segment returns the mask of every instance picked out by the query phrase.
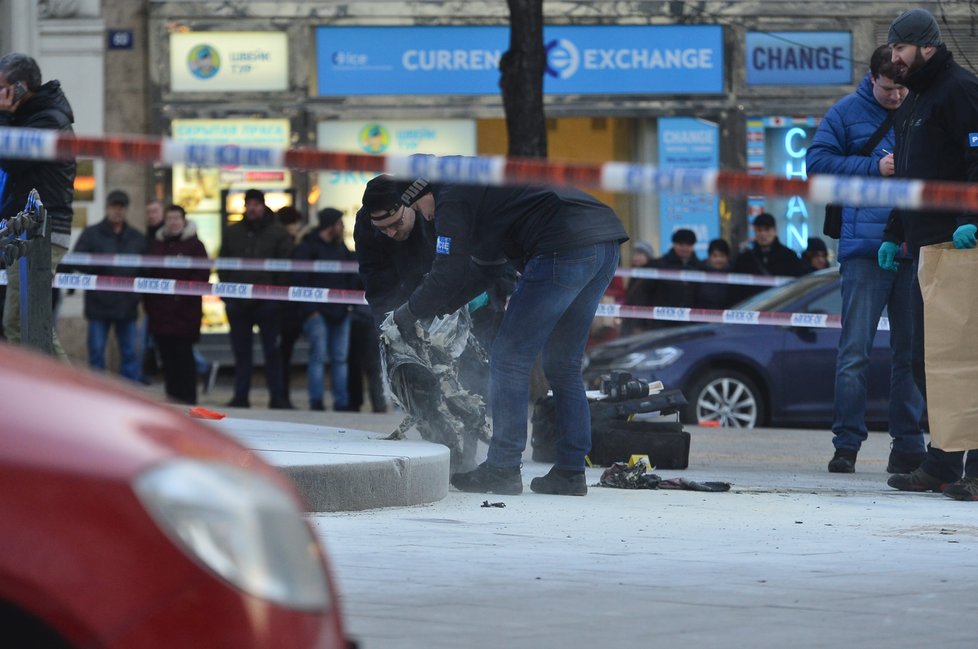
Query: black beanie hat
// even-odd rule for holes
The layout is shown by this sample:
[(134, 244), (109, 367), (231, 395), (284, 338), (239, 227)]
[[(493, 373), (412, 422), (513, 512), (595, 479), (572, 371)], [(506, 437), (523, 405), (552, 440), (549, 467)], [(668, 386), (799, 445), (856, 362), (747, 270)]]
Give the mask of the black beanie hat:
[(677, 229), (672, 235), (671, 242), (690, 245), (694, 245), (697, 239), (695, 233), (689, 229)]
[(893, 21), (889, 29), (887, 43), (891, 45), (898, 44), (906, 44), (918, 46), (936, 46), (942, 44), (940, 28), (933, 15), (927, 10), (920, 8), (916, 8), (903, 13)]
[(329, 228), (342, 218), (343, 214), (339, 209), (328, 207), (319, 211), (317, 215), (319, 224), (318, 229), (323, 230)]
[(264, 203), (265, 199), (264, 194), (265, 193), (258, 189), (249, 189), (245, 192), (244, 199), (246, 201), (251, 200), (255, 200)]

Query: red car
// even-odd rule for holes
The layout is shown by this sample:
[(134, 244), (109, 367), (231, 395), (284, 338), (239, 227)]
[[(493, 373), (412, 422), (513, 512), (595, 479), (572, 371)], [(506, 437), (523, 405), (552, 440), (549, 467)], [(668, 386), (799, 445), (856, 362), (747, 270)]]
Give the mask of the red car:
[(294, 487), (278, 472), (232, 440), (175, 410), (146, 400), (105, 379), (5, 345), (0, 346), (0, 398), (6, 405), (0, 429), (0, 645), (25, 649), (133, 648), (338, 649), (347, 645), (335, 591), (323, 553), (303, 515), (303, 505)]

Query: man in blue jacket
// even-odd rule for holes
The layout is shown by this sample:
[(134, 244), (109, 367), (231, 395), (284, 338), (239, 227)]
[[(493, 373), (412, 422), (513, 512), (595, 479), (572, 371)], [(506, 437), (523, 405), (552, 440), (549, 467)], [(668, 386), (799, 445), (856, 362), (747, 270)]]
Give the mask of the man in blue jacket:
[[(909, 473), (919, 466), (925, 455), (925, 445), (919, 423), (924, 403), (913, 381), (911, 366), (911, 341), (910, 292), (913, 270), (909, 256), (900, 255), (897, 273), (881, 269), (877, 262), (877, 253), (891, 209), (880, 207), (857, 207), (846, 205), (843, 209), (838, 255), (842, 280), (842, 328), (837, 359), (835, 389), (835, 415), (832, 428), (835, 452), (827, 467), (831, 473), (853, 473), (859, 449), (868, 436), (865, 419), (868, 367), (879, 318), (887, 307), (890, 325), (891, 368), (888, 422), (893, 444), (886, 470), (891, 473)], [(868, 142), (887, 119), (888, 114), (900, 107), (908, 91), (894, 79), (900, 70), (891, 62), (891, 48), (885, 45), (876, 49), (871, 58), (869, 71), (855, 92), (838, 101), (828, 112), (816, 131), (806, 157), (807, 172), (868, 177), (893, 176), (893, 129), (889, 127), (869, 153), (863, 154)]]

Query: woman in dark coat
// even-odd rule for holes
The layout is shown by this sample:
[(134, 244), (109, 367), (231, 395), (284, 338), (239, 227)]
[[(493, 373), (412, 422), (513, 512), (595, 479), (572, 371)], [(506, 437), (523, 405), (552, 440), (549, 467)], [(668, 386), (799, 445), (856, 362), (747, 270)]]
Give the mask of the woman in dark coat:
[[(166, 394), (174, 400), (189, 404), (197, 404), (197, 378), (192, 346), (199, 341), (202, 313), (201, 296), (182, 295), (146, 294), (143, 299), (149, 325), (149, 331), (156, 341), (162, 362)], [(159, 228), (149, 246), (147, 254), (154, 255), (207, 257), (206, 249), (197, 236), (195, 223), (186, 220), (185, 210), (176, 204), (166, 207), (163, 225)], [(208, 269), (193, 269), (159, 268), (152, 274), (156, 277), (176, 280), (207, 281), (209, 277)]]

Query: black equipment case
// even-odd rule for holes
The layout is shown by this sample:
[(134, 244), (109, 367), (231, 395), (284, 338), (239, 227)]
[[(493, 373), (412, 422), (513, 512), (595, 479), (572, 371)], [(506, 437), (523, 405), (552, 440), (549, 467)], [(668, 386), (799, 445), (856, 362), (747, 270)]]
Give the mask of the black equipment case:
[[(604, 395), (595, 398), (589, 393), (592, 435), (592, 449), (588, 456), (592, 466), (606, 466), (619, 461), (628, 461), (632, 455), (647, 455), (656, 469), (684, 469), (688, 467), (690, 436), (683, 428), (677, 417), (677, 421), (628, 421), (633, 414), (658, 412), (661, 416), (676, 413), (687, 403), (680, 390), (664, 390), (652, 395), (610, 402)], [(542, 462), (554, 462), (557, 434), (555, 423), (553, 396), (548, 396), (536, 401), (532, 418), (532, 460)]]

